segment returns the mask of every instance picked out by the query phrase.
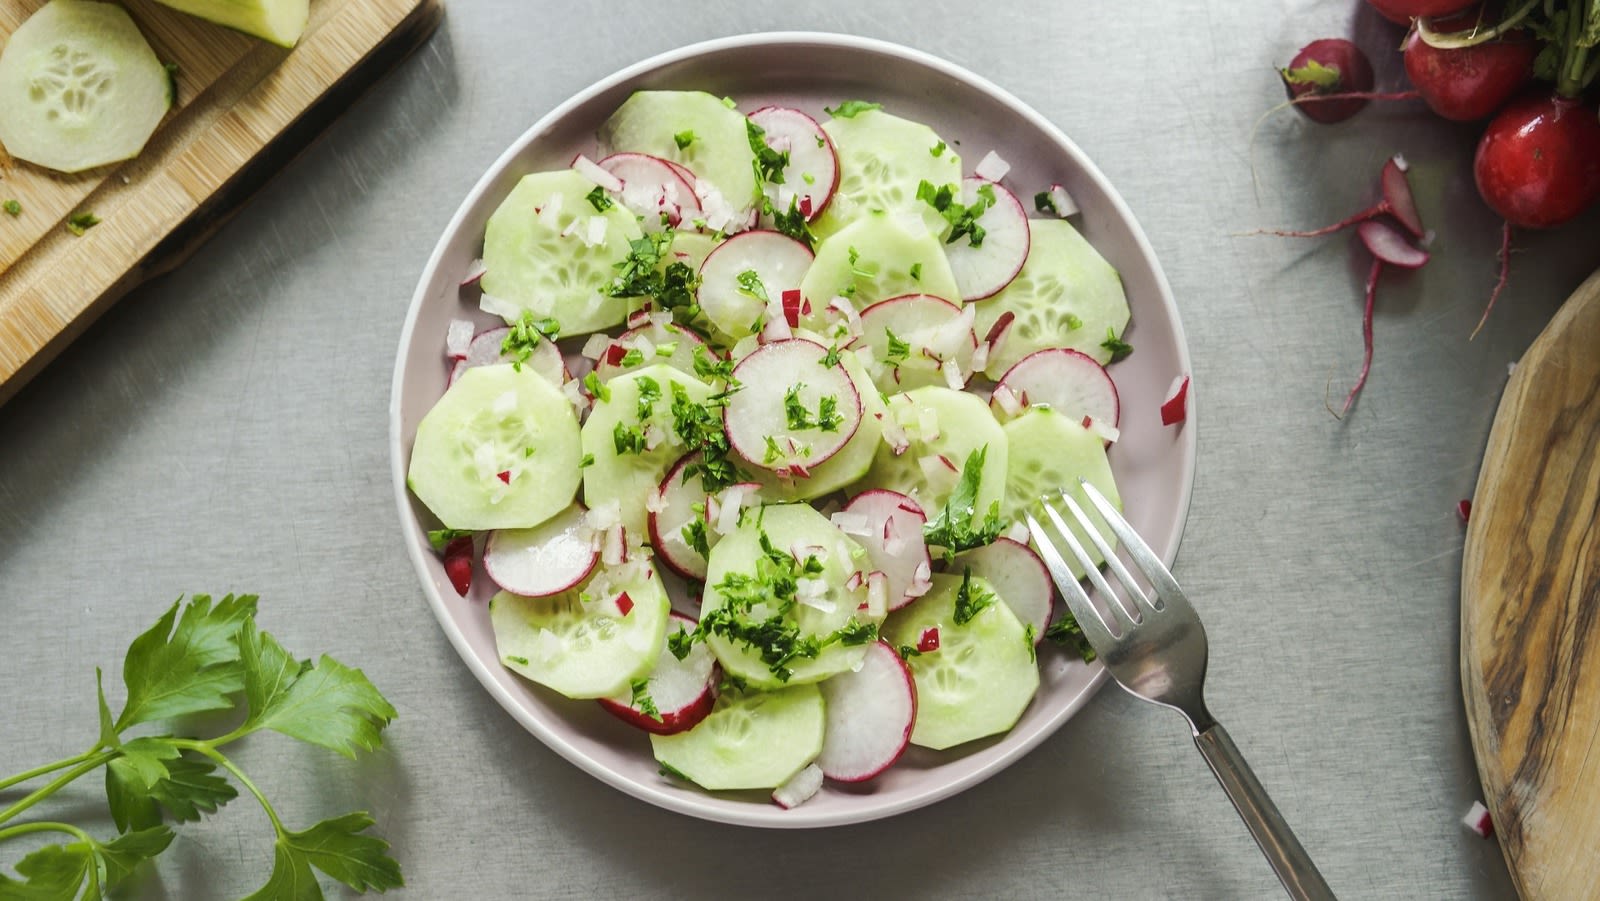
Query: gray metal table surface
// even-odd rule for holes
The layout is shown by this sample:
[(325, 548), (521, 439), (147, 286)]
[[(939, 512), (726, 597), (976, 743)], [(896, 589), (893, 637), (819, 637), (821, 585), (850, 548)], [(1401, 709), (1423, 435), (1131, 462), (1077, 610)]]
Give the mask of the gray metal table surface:
[[(1457, 680), (1460, 499), (1470, 495), (1505, 371), (1596, 263), (1594, 215), (1557, 233), (1519, 235), (1512, 285), (1483, 336), (1466, 340), (1493, 280), (1498, 229), (1469, 184), (1474, 128), (1436, 121), (1414, 104), (1376, 105), (1342, 126), (1314, 128), (1287, 111), (1267, 121), (1255, 148), (1258, 200), (1246, 151), (1252, 122), (1282, 96), (1272, 68), (1313, 37), (1354, 32), (1374, 53), (1399, 36), (1354, 0), (1255, 0), (1188, 5), (1022, 0), (980, 8), (938, 0), (817, 0), (804, 4), (618, 0), (602, 9), (520, 0), (455, 0), (432, 42), (362, 100), (183, 267), (129, 295), (0, 411), (0, 768), (6, 774), (86, 748), (95, 733), (93, 666), (115, 668), (127, 643), (183, 591), (261, 593), (261, 624), (299, 654), (328, 654), (364, 669), (400, 710), (381, 752), (352, 762), (284, 740), (247, 741), (240, 758), (293, 825), (369, 807), (405, 869), (409, 898), (757, 897), (1277, 898), (1277, 884), (1177, 719), (1109, 687), (1035, 753), (975, 789), (920, 812), (853, 827), (801, 833), (738, 829), (658, 811), (586, 776), (529, 736), (484, 693), (437, 628), (403, 551), (389, 477), (386, 418), (393, 354), (415, 281), (445, 222), (481, 172), (534, 118), (621, 65), (703, 38), (762, 30), (815, 29), (880, 37), (940, 54), (1008, 88), (1064, 128), (1109, 175), (1145, 227), (1178, 297), (1193, 352), (1200, 454), (1191, 514), (1176, 569), (1213, 637), (1208, 696), (1341, 898), (1512, 898), (1499, 850), (1457, 822), (1479, 793)], [(1353, 415), (1337, 422), (1324, 408), (1359, 368), (1364, 257), (1347, 236), (1304, 243), (1235, 234), (1265, 225), (1310, 226), (1338, 219), (1368, 201), (1382, 160), (1406, 153), (1438, 258), (1417, 274), (1386, 274), (1378, 304), (1373, 378)], [(273, 851), (261, 811), (240, 799), (200, 826), (186, 826), (138, 894), (174, 898), (237, 898), (265, 881)], [(84, 784), (47, 809), (104, 820), (98, 784)], [(1398, 60), (1380, 53), (1380, 84), (1399, 81)]]

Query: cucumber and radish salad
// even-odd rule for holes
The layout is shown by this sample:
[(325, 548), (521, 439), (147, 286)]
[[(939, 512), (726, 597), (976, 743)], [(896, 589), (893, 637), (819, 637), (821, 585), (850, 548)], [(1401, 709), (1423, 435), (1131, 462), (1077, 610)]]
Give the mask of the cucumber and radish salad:
[(1078, 210), (1060, 185), (1008, 185), (1009, 165), (993, 150), (968, 170), (955, 143), (872, 102), (846, 101), (833, 108), (740, 110), (734, 100), (691, 90), (635, 92), (599, 129), (596, 147), (561, 170), (525, 174), (488, 219), (481, 258), (461, 274), (462, 290), (504, 323), (452, 322), (442, 338), (449, 387), (416, 427), (407, 486), (438, 522), (432, 537), (459, 594), (481, 574), (496, 590), (487, 608), (502, 666), (564, 697), (595, 701), (646, 737), (664, 775), (709, 790), (761, 791), (789, 809), (832, 783), (868, 781), (895, 763), (910, 744), (941, 751), (1010, 731), (1040, 687), (1040, 657), (1092, 660), (1018, 518), (1042, 493), (1089, 482), (1118, 499), (1109, 459), (1123, 411), (1108, 366), (1125, 355), (1129, 309), (1118, 273), (1068, 221)]

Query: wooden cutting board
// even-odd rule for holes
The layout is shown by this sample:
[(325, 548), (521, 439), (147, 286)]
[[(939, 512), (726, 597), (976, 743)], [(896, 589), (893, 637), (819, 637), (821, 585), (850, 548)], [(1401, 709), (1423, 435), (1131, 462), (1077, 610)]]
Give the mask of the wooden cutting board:
[[(178, 102), (139, 157), (126, 163), (68, 177), (0, 156), (0, 200), (17, 199), (23, 208), (20, 217), (0, 216), (0, 404), (6, 400), (114, 301), (143, 280), (175, 267), (357, 96), (430, 35), (443, 15), (439, 0), (312, 0), (309, 25), (296, 48), (285, 50), (145, 0), (122, 0), (161, 59), (178, 65)], [(0, 41), (9, 35), (46, 0), (0, 0)], [(80, 211), (92, 212), (104, 221), (78, 238), (65, 229), (66, 218)]]
[(1516, 367), (1499, 406), (1473, 502), (1462, 570), (1461, 674), (1470, 732), (1488, 808), (1511, 873), (1523, 899), (1571, 899), (1600, 897), (1600, 276), (1597, 272), (1568, 300)]

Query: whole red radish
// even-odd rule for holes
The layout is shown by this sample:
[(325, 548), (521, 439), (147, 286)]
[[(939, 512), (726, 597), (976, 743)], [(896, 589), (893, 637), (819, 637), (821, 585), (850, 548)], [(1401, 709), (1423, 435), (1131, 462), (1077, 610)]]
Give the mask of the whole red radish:
[(1494, 211), (1515, 227), (1550, 228), (1572, 219), (1600, 198), (1600, 121), (1594, 107), (1557, 95), (1533, 94), (1514, 100), (1489, 122), (1476, 150), (1474, 177), (1481, 196)]
[[(1431, 109), (1439, 116), (1454, 121), (1475, 121), (1492, 115), (1533, 78), (1533, 62), (1539, 51), (1539, 43), (1523, 33), (1465, 47), (1443, 49), (1431, 46), (1414, 30), (1404, 43), (1404, 63), (1408, 76)], [(1460, 20), (1461, 27), (1470, 27), (1471, 21)], [(1450, 23), (1440, 23), (1437, 28), (1448, 29)]]
[(1357, 114), (1369, 101), (1363, 98), (1338, 98), (1318, 99), (1316, 95), (1372, 92), (1374, 84), (1374, 73), (1369, 59), (1361, 49), (1348, 40), (1334, 38), (1317, 40), (1303, 47), (1280, 73), (1289, 97), (1299, 111), (1312, 120), (1324, 124), (1340, 122)]
[(1431, 17), (1445, 16), (1459, 12), (1474, 6), (1477, 0), (1367, 0), (1368, 4), (1385, 18), (1398, 24), (1407, 25), (1414, 18), (1422, 16)]

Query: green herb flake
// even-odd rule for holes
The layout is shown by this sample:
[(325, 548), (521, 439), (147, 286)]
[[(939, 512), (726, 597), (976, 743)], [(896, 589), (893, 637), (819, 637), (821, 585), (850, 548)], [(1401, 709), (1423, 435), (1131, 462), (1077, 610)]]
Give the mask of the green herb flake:
[(852, 118), (863, 112), (882, 109), (882, 104), (855, 100), (849, 100), (842, 102), (837, 108), (830, 108), (824, 107), (824, 112), (830, 116), (837, 118)]
[(810, 228), (805, 215), (800, 211), (798, 197), (792, 198), (787, 212), (777, 210), (768, 198), (762, 197), (762, 211), (772, 218), (774, 229), (787, 236), (804, 244), (809, 248), (815, 249), (817, 240)]
[(92, 212), (86, 211), (74, 214), (67, 219), (66, 226), (67, 230), (74, 235), (81, 237), (91, 228), (99, 224), (102, 220)]
[(777, 444), (773, 436), (765, 436), (765, 449), (763, 457), (763, 463), (769, 465), (779, 460), (784, 454)]
[(678, 342), (664, 342), (655, 346), (655, 356), (662, 358), (670, 358), (676, 351), (678, 346)]
[(609, 402), (611, 398), (610, 387), (601, 381), (596, 372), (592, 371), (584, 375), (583, 384), (586, 390), (592, 398), (601, 403)]
[(838, 402), (836, 395), (825, 395), (819, 399), (817, 418), (817, 429), (826, 432), (837, 432), (844, 418), (837, 411)]
[(615, 426), (613, 432), (613, 440), (615, 452), (618, 456), (629, 454), (643, 454), (646, 450), (646, 440), (642, 429), (627, 426), (618, 421)]
[(657, 722), (664, 721), (656, 705), (648, 691), (649, 681), (646, 677), (630, 681), (632, 706), (641, 713)]
[(910, 267), (909, 274), (912, 279), (920, 282), (922, 270), (922, 264), (920, 261), (915, 263)]
[(443, 552), (452, 540), (463, 537), (470, 537), (473, 533), (467, 530), (451, 529), (445, 529), (431, 530), (427, 531), (427, 537), (431, 547), (437, 552)]
[(22, 207), (19, 201), (15, 199), (7, 199), (4, 203), (2, 207), (5, 213), (13, 217), (18, 217), (22, 212)]
[(886, 361), (897, 367), (908, 359), (910, 351), (910, 347), (908, 343), (897, 336), (891, 330), (886, 327), (885, 332), (887, 340)]
[(596, 212), (602, 213), (612, 208), (615, 204), (602, 187), (597, 186), (587, 194), (586, 198)]
[(178, 103), (178, 77), (180, 73), (179, 67), (176, 63), (168, 62), (163, 65), (167, 78), (167, 92), (169, 107), (176, 107)]
[(917, 199), (924, 201), (943, 217), (949, 225), (949, 233), (945, 239), (946, 244), (954, 243), (963, 237), (967, 238), (971, 247), (980, 247), (986, 235), (986, 230), (976, 222), (995, 202), (995, 195), (991, 185), (983, 185), (977, 190), (974, 202), (968, 206), (956, 201), (956, 188), (951, 185), (935, 187), (930, 181), (922, 180), (919, 184), (916, 194)]
[(515, 369), (520, 372), (522, 363), (527, 362), (533, 353), (542, 342), (555, 340), (560, 331), (560, 323), (552, 318), (535, 319), (531, 311), (524, 310), (518, 321), (511, 326), (501, 344), (502, 358), (509, 357)]
[(996, 595), (981, 586), (972, 586), (970, 567), (964, 567), (963, 578), (956, 595), (953, 620), (956, 625), (963, 626), (996, 601)]
[(766, 143), (764, 130), (753, 121), (746, 118), (746, 127), (748, 142), (753, 154), (753, 169), (758, 182), (765, 181), (774, 184), (784, 184), (784, 169), (789, 165), (790, 155), (787, 151), (777, 151)]
[(620, 359), (619, 364), (622, 368), (628, 368), (638, 366), (644, 362), (644, 353), (636, 347), (626, 350)]
[(737, 108), (737, 103), (730, 97), (724, 96), (721, 101), (725, 107), (731, 110)]
[(680, 150), (687, 149), (697, 139), (694, 130), (685, 130), (674, 134), (673, 138), (676, 145)]
[(1030, 658), (1030, 662), (1037, 662), (1036, 649), (1037, 630), (1034, 624), (1030, 622), (1024, 625), (1024, 643)]
[(706, 524), (704, 518), (704, 503), (694, 505), (699, 508), (699, 514), (684, 526), (680, 531), (681, 537), (687, 546), (703, 557), (709, 554), (709, 538)]
[(930, 154), (936, 158), (940, 158), (947, 149), (947, 145), (943, 140), (939, 140), (930, 150)]
[(530, 662), (528, 658), (517, 655), (507, 655), (505, 658), (506, 662), (523, 666), (529, 666)]
[(640, 374), (635, 381), (638, 391), (638, 396), (636, 409), (637, 419), (643, 421), (651, 418), (654, 412), (655, 404), (662, 396), (660, 385), (654, 378)]
[(1122, 340), (1116, 333), (1114, 328), (1108, 327), (1106, 340), (1102, 342), (1100, 346), (1112, 354), (1109, 362), (1114, 363), (1125, 358), (1132, 353), (1134, 349), (1132, 345)]
[(1040, 191), (1035, 194), (1034, 199), (1035, 210), (1040, 213), (1046, 213), (1059, 216), (1059, 211), (1051, 194), (1049, 191)]
[(578, 466), (581, 469), (591, 467), (595, 462), (595, 456), (591, 453), (586, 453), (580, 460)]
[(924, 525), (924, 537), (928, 544), (944, 548), (947, 561), (957, 552), (991, 544), (1004, 530), (1004, 524), (1000, 517), (998, 501), (993, 503), (981, 522), (974, 523), (976, 499), (987, 451), (986, 445), (972, 451), (964, 461), (957, 486), (936, 518)]
[(1085, 663), (1093, 662), (1098, 655), (1083, 633), (1081, 627), (1070, 612), (1064, 612), (1061, 616), (1053, 621), (1045, 632), (1045, 639), (1076, 652)]
[(770, 302), (769, 296), (757, 272), (751, 268), (739, 273), (736, 277), (739, 293), (758, 300), (765, 304)]

